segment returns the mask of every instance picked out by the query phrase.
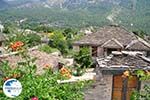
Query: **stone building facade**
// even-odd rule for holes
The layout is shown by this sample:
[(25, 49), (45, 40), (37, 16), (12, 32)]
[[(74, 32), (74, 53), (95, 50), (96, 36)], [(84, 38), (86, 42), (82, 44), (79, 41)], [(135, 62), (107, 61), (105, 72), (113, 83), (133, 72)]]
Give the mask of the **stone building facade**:
[(147, 54), (149, 54), (150, 50), (150, 44), (146, 41), (139, 37), (133, 33), (128, 31), (128, 30), (123, 27), (119, 26), (115, 26), (111, 25), (113, 26), (107, 26), (100, 28), (97, 32), (87, 35), (83, 36), (79, 41), (75, 41), (73, 44), (74, 51), (75, 50), (80, 50), (80, 48), (85, 46), (90, 48), (91, 54), (93, 57), (97, 57), (108, 56), (113, 51), (122, 51), (126, 50), (131, 51), (142, 51), (146, 53)]
[(85, 100), (130, 100), (131, 95), (134, 90), (138, 90), (139, 91), (143, 89), (144, 84), (149, 84), (150, 82), (149, 81), (145, 82), (141, 82), (134, 74), (132, 79), (122, 77), (123, 72), (130, 69), (136, 70), (141, 69), (150, 70), (149, 65), (150, 67), (150, 59), (148, 58), (150, 50), (150, 45), (148, 42), (137, 36), (133, 33), (128, 31), (128, 30), (123, 27), (119, 26), (115, 26), (111, 25), (112, 26), (107, 26), (100, 28), (101, 29), (96, 32), (88, 35), (83, 36), (79, 41), (75, 41), (73, 45), (73, 49), (77, 51), (78, 51), (83, 47), (89, 47), (91, 52), (91, 56), (95, 58), (97, 63), (96, 66), (95, 70), (97, 74), (96, 82), (92, 85), (90, 89), (88, 89), (85, 93)]

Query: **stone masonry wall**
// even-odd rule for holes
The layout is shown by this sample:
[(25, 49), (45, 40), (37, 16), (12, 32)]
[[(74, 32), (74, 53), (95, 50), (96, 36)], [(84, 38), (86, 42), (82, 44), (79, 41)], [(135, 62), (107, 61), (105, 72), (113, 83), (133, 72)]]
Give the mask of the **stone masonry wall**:
[(98, 47), (98, 52), (97, 50), (98, 56), (99, 57), (105, 56), (104, 55), (104, 49), (102, 47)]
[(73, 50), (78, 51), (80, 50), (80, 47), (75, 45), (73, 46)]
[(103, 77), (98, 80), (96, 80), (96, 82), (92, 84), (92, 85), (89, 89), (85, 91), (85, 97), (84, 95), (85, 99), (86, 100), (111, 100), (112, 91), (112, 87), (113, 77), (112, 75), (104, 75)]
[(143, 91), (144, 90), (144, 86), (147, 85), (149, 85), (150, 87), (150, 80), (146, 81), (142, 81), (141, 84), (141, 89), (139, 90)]

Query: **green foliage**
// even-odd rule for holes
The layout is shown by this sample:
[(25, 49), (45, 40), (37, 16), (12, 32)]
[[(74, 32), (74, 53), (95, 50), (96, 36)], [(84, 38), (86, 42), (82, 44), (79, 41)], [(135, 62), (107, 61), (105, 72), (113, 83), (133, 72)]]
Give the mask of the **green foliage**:
[(67, 52), (68, 48), (67, 44), (66, 39), (62, 33), (60, 32), (55, 32), (54, 35), (53, 34), (50, 38), (51, 42), (49, 43), (51, 47), (56, 48), (63, 54), (67, 54), (68, 50)]
[(140, 91), (134, 91), (131, 96), (130, 99), (131, 100), (149, 100), (150, 98), (150, 85), (148, 84), (149, 85), (145, 85), (143, 91), (138, 92)]
[(38, 49), (44, 52), (49, 53), (50, 53), (58, 51), (59, 53), (59, 50), (55, 48), (53, 48), (48, 45), (44, 45), (42, 46)]
[(25, 36), (27, 39), (27, 43), (30, 47), (33, 46), (37, 45), (41, 43), (41, 37), (39, 35), (35, 34), (28, 34)]
[(74, 59), (76, 62), (77, 63), (81, 65), (81, 68), (85, 68), (86, 67), (87, 68), (91, 66), (92, 64), (92, 59), (90, 53), (90, 49), (87, 47), (83, 48), (81, 48), (79, 52), (74, 55)]
[[(145, 85), (143, 90), (141, 91), (134, 91), (131, 96), (131, 100), (149, 100), (150, 98), (150, 84), (146, 84), (148, 85)], [(140, 80), (141, 81), (149, 81), (150, 77), (150, 74), (147, 70), (146, 72), (143, 70), (137, 70), (136, 73), (135, 73)]]
[(130, 97), (130, 100), (140, 100), (140, 96), (138, 91), (133, 91)]
[(74, 64), (75, 71), (73, 73), (74, 76), (79, 76), (83, 75), (84, 71), (80, 66), (81, 65), (76, 64), (75, 66)]
[[(82, 82), (73, 83), (59, 84), (57, 82), (58, 79), (64, 79), (60, 73), (58, 72), (55, 73), (50, 70), (52, 69), (45, 69), (45, 73), (38, 75), (36, 73), (37, 68), (36, 67), (34, 64), (35, 59), (31, 59), (26, 53), (23, 53), (22, 55), (26, 60), (23, 62), (19, 62), (16, 68), (12, 70), (11, 69), (7, 62), (1, 63), (2, 69), (3, 67), (2, 71), (6, 74), (1, 78), (0, 79), (0, 87), (2, 87), (3, 83), (4, 83), (3, 79), (6, 77), (9, 77), (14, 78), (10, 76), (12, 76), (15, 74), (20, 74), (20, 77), (16, 78), (21, 82), (23, 89), (23, 90), (20, 96), (16, 97), (15, 100), (29, 100), (33, 97), (38, 97), (39, 100), (83, 100), (83, 90), (87, 85), (88, 87), (87, 80), (85, 83), (84, 81)], [(0, 100), (14, 100), (5, 96), (4, 93), (0, 93)], [(1, 91), (2, 88), (0, 88)]]
[(140, 80), (149, 80), (150, 78), (150, 74), (146, 74), (144, 70), (137, 70), (136, 72), (137, 78), (138, 76)]
[(21, 41), (26, 44), (27, 44), (28, 41), (24, 33), (16, 32), (16, 34), (10, 35), (8, 35), (8, 40), (6, 42), (7, 45), (10, 45), (10, 43), (13, 43), (17, 41)]
[(3, 33), (8, 34), (14, 33), (17, 29), (17, 25), (16, 24), (11, 22), (8, 22), (4, 24), (4, 28)]
[(13, 43), (17, 41), (21, 41), (27, 45), (27, 46), (31, 47), (37, 45), (39, 45), (41, 42), (41, 37), (39, 35), (35, 34), (25, 34), (23, 31), (22, 33), (18, 32), (15, 34), (7, 36), (10, 38), (8, 39), (6, 44), (9, 45), (11, 44), (9, 43)]
[(54, 29), (50, 27), (42, 25), (43, 26), (38, 26), (32, 29), (38, 32), (41, 32), (50, 33), (54, 31)]
[(68, 41), (68, 39), (72, 39), (76, 34), (76, 31), (71, 28), (66, 28), (63, 33), (63, 34), (66, 38)]
[(150, 98), (150, 84), (146, 85), (144, 87), (144, 93), (143, 91), (140, 95), (141, 98), (145, 100), (149, 100)]
[(144, 36), (147, 35), (144, 31), (140, 30), (141, 31), (133, 31), (133, 33), (140, 37), (144, 39)]
[[(116, 23), (117, 21), (119, 25), (122, 25), (126, 27), (132, 31), (133, 30), (139, 30), (137, 29), (143, 30), (148, 33), (150, 32), (149, 26), (150, 26), (149, 20), (150, 12), (149, 7), (150, 1), (148, 0), (137, 0), (136, 7), (136, 8), (134, 11), (131, 6), (132, 4), (131, 0), (126, 0), (128, 1), (122, 1), (125, 3), (120, 3), (119, 7), (115, 5), (110, 3), (107, 4), (103, 3), (96, 3), (88, 5), (81, 7), (80, 6), (75, 9), (71, 7), (72, 8), (71, 10), (69, 6), (69, 9), (60, 9), (50, 8), (52, 9), (40, 7), (27, 8), (23, 8), (19, 9), (13, 8), (5, 10), (1, 10), (0, 16), (0, 20), (3, 22), (9, 21), (13, 22), (17, 20), (20, 20), (25, 18), (29, 19), (19, 25), (23, 28), (31, 28), (37, 26), (37, 25), (46, 24), (50, 25), (54, 27), (73, 27), (80, 28), (88, 26), (102, 26), (112, 24), (107, 18), (107, 17), (113, 13), (114, 13), (114, 10), (118, 11), (118, 9), (122, 9), (121, 10), (117, 15), (115, 19)], [(131, 22), (134, 25), (132, 26), (131, 27)]]

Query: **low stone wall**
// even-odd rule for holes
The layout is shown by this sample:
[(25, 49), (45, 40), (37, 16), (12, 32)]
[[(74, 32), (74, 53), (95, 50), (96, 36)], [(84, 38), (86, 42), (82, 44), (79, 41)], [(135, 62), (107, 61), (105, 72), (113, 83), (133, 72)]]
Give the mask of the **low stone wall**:
[(89, 89), (85, 91), (85, 97), (84, 95), (85, 98), (83, 99), (88, 100), (111, 100), (112, 94), (112, 88), (113, 76), (111, 75), (103, 75), (101, 78), (96, 80)]
[(148, 81), (142, 81), (141, 84), (141, 88), (140, 86), (141, 89), (139, 90), (143, 91), (144, 89), (145, 84), (146, 85), (150, 86), (150, 80), (146, 80)]

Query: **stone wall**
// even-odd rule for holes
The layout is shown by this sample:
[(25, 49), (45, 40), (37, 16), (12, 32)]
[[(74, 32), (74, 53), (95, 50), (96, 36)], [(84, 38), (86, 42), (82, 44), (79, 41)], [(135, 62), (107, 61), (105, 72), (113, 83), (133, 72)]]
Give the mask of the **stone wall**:
[(140, 86), (141, 89), (139, 90), (143, 91), (144, 90), (144, 86), (147, 85), (149, 85), (150, 87), (150, 80), (146, 80), (148, 81), (142, 81), (141, 84), (141, 88)]
[(112, 92), (112, 88), (113, 76), (111, 75), (105, 75), (103, 76), (99, 79), (96, 80), (95, 83), (92, 84), (92, 85), (89, 89), (85, 91), (85, 99), (83, 100), (111, 100)]
[(104, 49), (102, 47), (98, 47), (97, 54), (98, 52), (98, 57), (102, 57), (104, 54)]
[(78, 51), (80, 50), (80, 47), (78, 45), (74, 45), (73, 48), (73, 50)]

